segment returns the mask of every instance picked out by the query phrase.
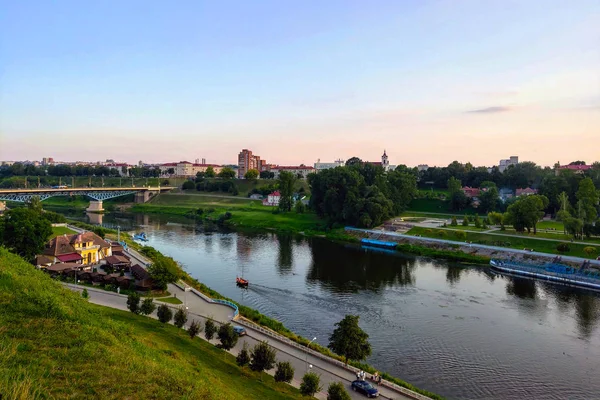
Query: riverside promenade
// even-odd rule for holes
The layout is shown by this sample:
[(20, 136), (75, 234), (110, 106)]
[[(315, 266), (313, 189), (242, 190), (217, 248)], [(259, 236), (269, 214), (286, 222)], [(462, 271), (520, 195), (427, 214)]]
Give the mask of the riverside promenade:
[[(299, 387), (303, 375), (309, 370), (320, 375), (323, 390), (315, 396), (320, 399), (327, 399), (326, 391), (329, 384), (333, 382), (342, 382), (353, 399), (363, 399), (367, 397), (351, 390), (350, 383), (356, 379), (357, 369), (302, 346), (274, 332), (259, 326), (237, 315), (235, 309), (224, 304), (217, 303), (195, 290), (181, 283), (168, 286), (169, 292), (185, 303), (175, 306), (160, 302), (160, 299), (155, 299), (155, 304), (165, 304), (175, 310), (182, 306), (188, 308), (188, 325), (193, 320), (205, 322), (208, 317), (220, 324), (231, 322), (246, 328), (247, 335), (241, 337), (236, 346), (228, 352), (236, 356), (246, 342), (251, 349), (258, 342), (267, 341), (270, 346), (277, 350), (277, 361), (289, 361), (295, 369), (295, 373), (292, 385)], [(71, 284), (63, 284), (72, 290), (80, 292), (87, 287), (90, 302), (96, 304), (122, 310), (128, 310), (126, 304), (127, 296), (90, 287)], [(429, 398), (384, 380), (378, 388), (382, 399), (402, 399), (425, 400)], [(157, 319), (156, 310), (150, 317)], [(219, 340), (212, 340), (210, 343), (217, 344)], [(269, 370), (269, 374), (274, 374), (274, 370)], [(202, 332), (199, 337), (205, 340)]]

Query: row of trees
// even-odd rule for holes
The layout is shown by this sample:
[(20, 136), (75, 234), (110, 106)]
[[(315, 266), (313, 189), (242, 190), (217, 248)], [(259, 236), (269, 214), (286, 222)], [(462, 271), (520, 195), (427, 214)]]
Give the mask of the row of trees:
[(64, 164), (37, 167), (31, 164), (26, 164), (16, 163), (10, 166), (4, 166), (0, 167), (0, 178), (4, 178), (16, 176), (58, 176), (62, 177), (79, 176), (95, 176), (116, 177), (127, 174), (132, 177), (160, 177), (160, 169), (156, 167), (134, 167), (128, 168), (124, 166), (118, 168), (96, 165), (77, 165), (73, 166)]
[(386, 173), (381, 166), (365, 163), (356, 158), (349, 159), (346, 166), (322, 171), (317, 174), (309, 175), (308, 180), (311, 187), (311, 198), (310, 205), (320, 217), (326, 218), (330, 224), (338, 223), (366, 227), (378, 226), (386, 219), (403, 212), (416, 194), (416, 176), (411, 172), (400, 169)]

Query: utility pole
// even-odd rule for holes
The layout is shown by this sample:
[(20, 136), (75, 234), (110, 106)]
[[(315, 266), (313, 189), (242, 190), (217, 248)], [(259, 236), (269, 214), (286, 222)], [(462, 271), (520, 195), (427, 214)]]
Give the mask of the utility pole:
[(41, 185), (40, 182), (40, 178), (38, 175), (38, 187), (39, 189)]
[(71, 184), (72, 188), (75, 188), (74, 182), (74, 178), (72, 175), (72, 186)]

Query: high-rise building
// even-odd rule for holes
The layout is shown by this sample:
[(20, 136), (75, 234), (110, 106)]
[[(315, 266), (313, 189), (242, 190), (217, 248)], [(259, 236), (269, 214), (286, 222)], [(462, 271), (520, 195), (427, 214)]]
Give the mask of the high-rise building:
[(504, 172), (510, 165), (517, 165), (518, 163), (518, 156), (512, 156), (508, 159), (500, 160), (499, 163), (499, 170), (500, 172)]
[(248, 170), (254, 169), (260, 171), (258, 172), (265, 170), (267, 164), (266, 161), (261, 159), (260, 156), (253, 155), (252, 151), (247, 149), (243, 149), (238, 156), (238, 178), (243, 178)]

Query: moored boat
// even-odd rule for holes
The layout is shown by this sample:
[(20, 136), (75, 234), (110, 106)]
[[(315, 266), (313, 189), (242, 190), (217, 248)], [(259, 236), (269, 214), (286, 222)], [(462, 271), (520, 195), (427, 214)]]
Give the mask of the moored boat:
[(242, 278), (238, 277), (236, 277), (236, 284), (241, 287), (248, 287), (249, 281)]
[(535, 279), (545, 280), (566, 285), (580, 287), (597, 290), (600, 290), (600, 273), (589, 268), (590, 264), (586, 260), (581, 267), (577, 268), (558, 263), (534, 264), (505, 260), (492, 259), (490, 262), (491, 268), (496, 271), (504, 273), (518, 275)]
[(142, 233), (135, 234), (133, 237), (134, 240), (147, 241), (148, 241), (147, 237), (145, 232), (140, 232)]

